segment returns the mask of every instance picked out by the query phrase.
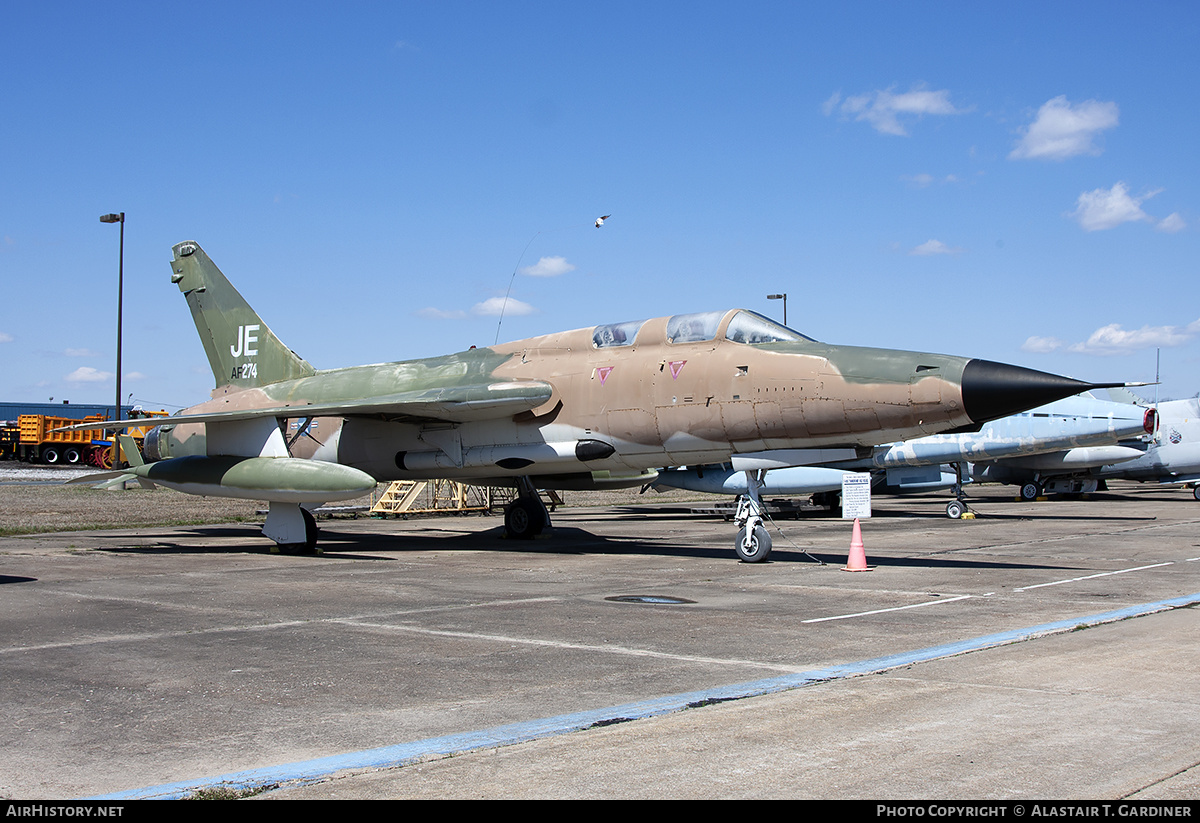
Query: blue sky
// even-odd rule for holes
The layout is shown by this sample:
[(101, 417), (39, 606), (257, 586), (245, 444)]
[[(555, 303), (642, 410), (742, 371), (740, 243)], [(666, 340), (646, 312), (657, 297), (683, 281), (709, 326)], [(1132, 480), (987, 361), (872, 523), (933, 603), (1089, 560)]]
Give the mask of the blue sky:
[[(1200, 392), (1200, 192), (1197, 163), (1199, 5), (1187, 2), (1104, 3), (492, 3), (450, 2), (6, 4), (0, 34), (0, 159), (4, 189), (0, 204), (0, 401), (112, 402), (118, 229), (97, 220), (105, 212), (126, 211), (123, 391), (145, 405), (170, 409), (205, 400), (213, 382), (183, 298), (168, 280), (172, 244), (198, 241), (281, 338), (319, 369), (420, 357), (597, 323), (740, 306), (779, 317), (783, 308), (766, 294), (787, 292), (789, 325), (820, 340), (984, 357), (1096, 381), (1151, 380), (1161, 348), (1164, 398)], [(508, 292), (511, 300), (501, 324), (492, 311)]]

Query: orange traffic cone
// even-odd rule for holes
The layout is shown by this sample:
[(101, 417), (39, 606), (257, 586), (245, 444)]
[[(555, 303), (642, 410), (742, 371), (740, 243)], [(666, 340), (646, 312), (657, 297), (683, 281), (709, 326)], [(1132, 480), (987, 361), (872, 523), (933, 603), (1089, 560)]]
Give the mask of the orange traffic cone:
[(874, 567), (869, 567), (866, 562), (864, 543), (862, 539), (860, 521), (856, 518), (854, 522), (851, 545), (847, 565), (841, 570), (848, 571), (871, 571)]

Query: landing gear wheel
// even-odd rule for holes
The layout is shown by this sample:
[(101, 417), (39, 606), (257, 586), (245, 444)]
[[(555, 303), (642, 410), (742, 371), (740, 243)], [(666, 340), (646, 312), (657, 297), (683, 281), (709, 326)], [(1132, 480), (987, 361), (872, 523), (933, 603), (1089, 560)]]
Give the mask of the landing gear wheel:
[(539, 501), (535, 501), (519, 498), (505, 508), (505, 532), (508, 537), (514, 539), (532, 539), (544, 530), (547, 520), (544, 510)]
[(301, 508), (300, 512), (304, 521), (305, 533), (305, 543), (279, 544), (279, 551), (284, 554), (315, 554), (318, 534), (318, 530), (314, 515), (306, 509)]
[(736, 536), (735, 551), (742, 562), (752, 563), (765, 561), (771, 552), (772, 542), (769, 533), (761, 526), (756, 526), (749, 534), (746, 527), (741, 528)]
[(951, 519), (961, 519), (965, 511), (965, 506), (959, 501), (951, 501), (946, 508), (946, 514)]
[(1196, 485), (1198, 486), (1193, 487), (1193, 498), (1200, 502), (1200, 485)]
[(1023, 501), (1034, 501), (1041, 495), (1042, 491), (1041, 487), (1036, 483), (1030, 483), (1022, 484), (1020, 491), (1020, 496)]
[(301, 508), (301, 513), (304, 519), (306, 539), (304, 546), (305, 553), (315, 553), (318, 534), (318, 529), (316, 524), (315, 517), (308, 509)]

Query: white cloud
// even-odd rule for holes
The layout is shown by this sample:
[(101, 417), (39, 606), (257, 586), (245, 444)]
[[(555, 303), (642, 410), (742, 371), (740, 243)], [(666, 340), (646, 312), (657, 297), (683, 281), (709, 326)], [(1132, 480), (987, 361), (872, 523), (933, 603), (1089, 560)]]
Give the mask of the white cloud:
[(1125, 330), (1118, 324), (1111, 324), (1098, 329), (1090, 335), (1087, 341), (1071, 345), (1068, 350), (1078, 353), (1101, 355), (1117, 355), (1139, 350), (1157, 347), (1176, 347), (1189, 342), (1200, 333), (1200, 319), (1185, 326), (1145, 326), (1136, 330)]
[(134, 372), (129, 372), (124, 375), (124, 380), (134, 380), (134, 381), (146, 379), (146, 374), (136, 371), (132, 371)]
[(494, 297), (475, 305), (471, 310), (472, 314), (480, 316), (520, 316), (533, 314), (536, 310), (530, 305), (521, 301), (510, 298)]
[(962, 250), (958, 248), (953, 248), (935, 239), (931, 239), (913, 249), (909, 253), (916, 256), (926, 256), (946, 254), (956, 254), (961, 252)]
[(114, 375), (110, 372), (100, 371), (91, 367), (81, 367), (64, 377), (67, 382), (80, 383), (108, 382), (114, 380)]
[(926, 115), (950, 115), (964, 113), (950, 102), (948, 90), (931, 91), (918, 87), (908, 92), (896, 94), (889, 89), (841, 99), (840, 93), (836, 93), (822, 105), (822, 109), (827, 115), (837, 111), (843, 116), (866, 122), (881, 133), (902, 136), (908, 134), (900, 118), (917, 119)]
[(933, 176), (927, 173), (922, 173), (918, 174), (902, 176), (901, 179), (914, 185), (922, 188), (927, 187), (932, 184), (934, 180)]
[(1130, 196), (1124, 182), (1118, 182), (1109, 190), (1099, 189), (1083, 193), (1078, 197), (1075, 211), (1067, 215), (1074, 218), (1086, 232), (1110, 229), (1127, 222), (1148, 221), (1152, 219), (1141, 208), (1141, 204), (1161, 191), (1155, 190), (1137, 198)]
[(14, 338), (9, 334), (4, 332), (0, 332), (0, 343), (12, 342)]
[(536, 264), (519, 269), (520, 273), (528, 276), (545, 277), (554, 277), (573, 271), (576, 267), (561, 256), (553, 256), (551, 257), (541, 257)]
[(1118, 125), (1119, 112), (1116, 103), (1087, 100), (1073, 106), (1063, 95), (1048, 101), (1041, 106), (1036, 117), (1010, 155), (1010, 159), (1038, 159), (1061, 160), (1083, 154), (1098, 155), (1101, 151), (1092, 141), (1099, 133)]
[(419, 310), (417, 314), (422, 317), (436, 319), (461, 319), (467, 316), (463, 310), (444, 310), (433, 307), (428, 307)]
[(1065, 341), (1055, 337), (1039, 336), (1030, 336), (1021, 346), (1021, 351), (1036, 353), (1047, 353), (1055, 351), (1066, 345)]
[(102, 355), (92, 350), (85, 348), (68, 348), (64, 350), (64, 354), (69, 357), (98, 357)]
[(936, 178), (932, 175), (927, 173), (919, 173), (912, 175), (901, 175), (901, 180), (919, 188), (925, 188), (935, 183), (952, 184), (958, 182), (958, 178), (954, 175), (947, 175), (941, 178)]
[(1156, 229), (1166, 233), (1174, 233), (1182, 230), (1187, 226), (1182, 217), (1176, 212), (1169, 215), (1157, 224)]

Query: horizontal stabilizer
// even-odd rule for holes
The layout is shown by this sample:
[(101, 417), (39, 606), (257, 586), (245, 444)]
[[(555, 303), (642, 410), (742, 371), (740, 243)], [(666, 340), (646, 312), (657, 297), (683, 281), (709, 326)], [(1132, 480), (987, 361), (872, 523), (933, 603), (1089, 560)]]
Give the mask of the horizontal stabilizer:
[(95, 473), (83, 476), (76, 477), (63, 481), (63, 485), (96, 485), (119, 479), (127, 480), (131, 480), (135, 479), (135, 475), (128, 471), (124, 470), (114, 470)]

